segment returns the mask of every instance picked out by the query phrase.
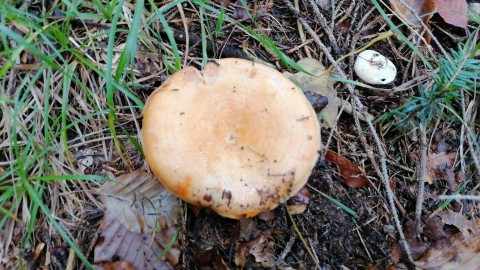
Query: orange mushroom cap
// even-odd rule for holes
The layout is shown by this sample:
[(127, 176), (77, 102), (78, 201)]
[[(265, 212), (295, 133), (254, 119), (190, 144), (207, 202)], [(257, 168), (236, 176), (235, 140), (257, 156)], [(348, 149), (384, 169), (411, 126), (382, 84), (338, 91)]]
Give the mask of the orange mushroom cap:
[(182, 199), (192, 204), (208, 207), (225, 217), (240, 219), (254, 216), (262, 212), (273, 209), (293, 195), (304, 186), (318, 158), (320, 147), (320, 129), (315, 112), (301, 90), (292, 82), (278, 71), (265, 65), (241, 59), (228, 58), (208, 63), (201, 72), (193, 67), (187, 67), (175, 73), (156, 90), (152, 94), (148, 99), (145, 106), (142, 133), (145, 157), (152, 171), (168, 189)]

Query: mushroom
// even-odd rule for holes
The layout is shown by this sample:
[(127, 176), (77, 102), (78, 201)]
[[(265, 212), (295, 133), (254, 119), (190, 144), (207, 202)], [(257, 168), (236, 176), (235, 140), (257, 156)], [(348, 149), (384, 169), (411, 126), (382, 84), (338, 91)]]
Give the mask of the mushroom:
[(192, 204), (211, 208), (222, 216), (237, 219), (252, 217), (262, 212), (273, 209), (301, 189), (309, 177), (319, 155), (320, 145), (320, 128), (315, 112), (299, 87), (276, 70), (261, 64), (241, 59), (227, 58), (206, 64), (202, 72), (193, 67), (186, 67), (173, 75), (151, 94), (145, 105), (142, 132), (143, 146), (145, 157), (152, 171), (165, 187), (182, 199)]
[(367, 83), (374, 84), (387, 84), (391, 82), (395, 79), (397, 72), (395, 65), (388, 59), (384, 56), (378, 52), (373, 50), (365, 50), (358, 55), (355, 62), (354, 66), (354, 70), (358, 77)]

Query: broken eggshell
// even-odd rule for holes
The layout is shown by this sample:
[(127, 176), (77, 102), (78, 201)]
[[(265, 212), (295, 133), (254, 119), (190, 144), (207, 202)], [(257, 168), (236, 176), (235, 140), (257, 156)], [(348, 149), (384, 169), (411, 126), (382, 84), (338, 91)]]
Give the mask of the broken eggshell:
[(354, 70), (357, 76), (365, 82), (371, 84), (386, 84), (390, 83), (395, 79), (397, 72), (395, 65), (388, 59), (384, 56), (378, 52), (373, 50), (365, 50), (358, 55), (355, 62), (354, 66)]

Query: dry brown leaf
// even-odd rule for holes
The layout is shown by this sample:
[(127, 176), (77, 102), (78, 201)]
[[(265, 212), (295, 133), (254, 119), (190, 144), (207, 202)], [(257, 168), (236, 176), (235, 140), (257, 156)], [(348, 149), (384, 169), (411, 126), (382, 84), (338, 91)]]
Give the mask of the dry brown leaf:
[(116, 262), (105, 263), (101, 266), (96, 266), (95, 269), (98, 270), (136, 270), (133, 266), (133, 265), (127, 262), (122, 261), (118, 261)]
[(435, 269), (439, 270), (454, 269), (477, 269), (480, 265), (480, 258), (479, 254), (480, 248), (480, 233), (467, 238), (464, 237), (463, 234), (459, 233), (451, 237), (449, 240), (437, 241), (420, 259), (415, 262), (415, 265), (421, 269)]
[(399, 244), (395, 242), (392, 242), (391, 247), (390, 260), (395, 264), (399, 263), (401, 258), (401, 249)]
[(323, 119), (324, 124), (332, 128), (338, 114), (338, 105), (335, 101), (337, 94), (335, 89), (334, 89), (332, 81), (326, 79), (330, 78), (330, 74), (318, 60), (311, 58), (303, 58), (298, 61), (297, 64), (313, 76), (300, 72), (293, 74), (286, 72), (284, 74), (297, 84), (305, 91), (309, 91), (323, 96), (328, 98), (328, 103), (323, 111), (319, 114), (319, 119)]
[(470, 235), (471, 234), (480, 234), (480, 228), (478, 228), (476, 223), (472, 220), (467, 219), (464, 215), (461, 214), (456, 212), (452, 212), (442, 211), (437, 214), (442, 220), (445, 224), (451, 225), (456, 227), (460, 232), (466, 236)]
[(257, 222), (253, 219), (242, 219), (240, 222), (239, 240), (245, 242), (245, 241), (249, 241), (259, 236), (261, 233), (260, 229), (258, 227)]
[(159, 256), (165, 249), (176, 233), (175, 226), (180, 213), (180, 203), (178, 199), (164, 188), (153, 175), (142, 172), (136, 172), (118, 177), (115, 181), (105, 183), (98, 190), (100, 197), (106, 208), (104, 218), (100, 226), (101, 233), (94, 252), (94, 263), (101, 266), (106, 263), (122, 261), (132, 264), (135, 269), (170, 269), (177, 263), (180, 251), (176, 240), (163, 259)]
[(468, 24), (468, 5), (466, 0), (435, 0), (438, 7), (438, 11), (440, 16), (444, 19), (446, 23), (459, 27), (466, 28)]
[(429, 184), (432, 184), (435, 179), (446, 179), (451, 189), (455, 189), (457, 185), (455, 179), (453, 172), (453, 164), (455, 160), (456, 156), (456, 152), (429, 152), (428, 154), (426, 179)]
[(370, 185), (367, 177), (363, 175), (363, 174), (359, 167), (341, 155), (328, 149), (325, 155), (325, 159), (333, 164), (336, 168), (339, 173), (342, 177), (344, 183), (351, 187), (357, 188), (369, 186)]
[(445, 224), (439, 216), (433, 216), (425, 220), (425, 226), (423, 229), (425, 236), (430, 240), (435, 240), (435, 241), (444, 239), (448, 238), (448, 236), (444, 230), (444, 226)]
[(249, 255), (253, 255), (256, 262), (260, 263), (264, 267), (270, 268), (274, 266), (276, 261), (274, 249), (273, 250), (274, 243), (267, 238), (269, 237), (261, 235), (254, 240), (244, 243), (239, 243), (235, 248), (236, 250), (234, 258), (235, 264), (241, 268), (245, 267), (247, 263)]
[(412, 26), (417, 27), (421, 27), (422, 25), (419, 17), (428, 27), (430, 19), (437, 10), (437, 6), (435, 0), (406, 0), (402, 1), (407, 4), (408, 7), (404, 5), (398, 0), (390, 0), (391, 6), (395, 13), (407, 23)]
[[(429, 20), (437, 10), (437, 6), (435, 0), (407, 0), (401, 1), (408, 5), (408, 7), (404, 5), (398, 0), (390, 0), (391, 6), (395, 13), (401, 18), (408, 24), (413, 27), (423, 28), (421, 21), (430, 29)], [(424, 38), (429, 45), (431, 37), (426, 32)]]
[(270, 241), (267, 237), (262, 235), (258, 238), (256, 242), (250, 250), (250, 254), (254, 256), (255, 257), (255, 261), (261, 264), (261, 266), (270, 268), (274, 266), (276, 258), (275, 257), (274, 246), (274, 242)]

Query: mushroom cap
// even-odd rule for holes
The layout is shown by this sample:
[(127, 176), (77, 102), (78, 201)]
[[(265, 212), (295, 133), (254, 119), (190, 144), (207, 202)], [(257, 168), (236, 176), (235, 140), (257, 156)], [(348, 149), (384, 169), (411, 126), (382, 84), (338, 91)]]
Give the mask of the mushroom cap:
[(320, 128), (315, 112), (299, 87), (276, 70), (261, 64), (241, 59), (227, 58), (208, 63), (201, 72), (193, 67), (186, 67), (173, 75), (151, 94), (145, 105), (142, 132), (144, 155), (152, 171), (168, 190), (189, 203), (210, 208), (225, 217), (240, 219), (254, 216), (262, 212), (273, 209), (293, 195), (304, 186), (319, 156), (320, 145)]
[(387, 58), (378, 52), (373, 50), (367, 50), (360, 52), (357, 57), (354, 66), (354, 70), (358, 77), (367, 83), (380, 85), (383, 84), (387, 84), (391, 82), (395, 79), (397, 72), (395, 65)]

